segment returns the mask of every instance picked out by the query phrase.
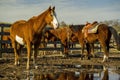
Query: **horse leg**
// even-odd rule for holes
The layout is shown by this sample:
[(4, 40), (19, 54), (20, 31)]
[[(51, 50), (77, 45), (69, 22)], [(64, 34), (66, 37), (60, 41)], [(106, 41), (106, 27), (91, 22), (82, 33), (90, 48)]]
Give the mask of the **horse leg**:
[[(20, 56), (20, 54), (22, 51), (23, 45), (21, 45), (19, 44), (18, 50), (17, 53), (18, 51), (18, 56)], [(19, 58), (18, 59), (19, 61)]]
[(103, 62), (104, 62), (108, 60), (109, 54), (108, 49), (107, 51), (107, 46), (105, 42), (105, 41), (101, 42), (100, 42), (102, 49), (103, 47), (104, 55), (102, 63)]
[(95, 57), (94, 50), (94, 44), (92, 43), (86, 43), (87, 55), (87, 56), (89, 60), (91, 56), (94, 57)]
[(67, 46), (68, 48), (67, 43), (66, 41), (62, 41), (62, 46), (64, 46), (64, 50), (63, 53), (67, 58), (68, 54), (68, 51)]
[[(56, 47), (57, 49), (57, 44), (56, 43), (53, 44), (55, 49)], [(55, 53), (57, 51), (55, 50), (52, 52)]]
[(17, 44), (13, 39), (12, 44), (13, 49), (14, 48), (15, 60), (14, 65), (19, 65), (19, 56), (17, 50)]
[(81, 59), (83, 59), (84, 55), (84, 45), (85, 47), (84, 43), (84, 39), (83, 41), (79, 41), (79, 43), (81, 46), (81, 50), (82, 54), (81, 55)]
[(88, 59), (90, 59), (91, 49), (91, 47), (89, 43), (86, 43), (87, 54), (86, 55)]
[(32, 47), (30, 42), (28, 40), (27, 42), (27, 65), (26, 69), (29, 69), (31, 67), (29, 66), (30, 64), (31, 52), (31, 47)]
[(95, 57), (94, 50), (94, 43), (91, 43), (90, 45), (91, 49), (91, 53), (92, 57)]
[(68, 50), (66, 45), (64, 45), (64, 53), (67, 58), (68, 55)]
[(34, 44), (34, 48), (33, 59), (33, 63), (35, 67), (36, 70), (38, 67), (36, 63), (38, 51), (39, 45), (38, 44)]

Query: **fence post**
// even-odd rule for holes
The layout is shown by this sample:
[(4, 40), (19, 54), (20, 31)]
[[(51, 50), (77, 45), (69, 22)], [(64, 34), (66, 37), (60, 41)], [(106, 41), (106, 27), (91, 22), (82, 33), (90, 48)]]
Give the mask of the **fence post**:
[[(2, 58), (2, 42), (0, 42), (0, 49), (1, 47), (0, 54), (0, 58)], [(3, 32), (3, 26), (0, 26), (1, 28), (1, 32)], [(2, 38), (3, 34), (0, 35), (0, 40), (2, 40)]]
[[(2, 58), (2, 51), (0, 49), (0, 58)], [(1, 45), (2, 47), (1, 40), (0, 42), (0, 47), (2, 50)], [(1, 34), (0, 36), (0, 41), (1, 39)]]

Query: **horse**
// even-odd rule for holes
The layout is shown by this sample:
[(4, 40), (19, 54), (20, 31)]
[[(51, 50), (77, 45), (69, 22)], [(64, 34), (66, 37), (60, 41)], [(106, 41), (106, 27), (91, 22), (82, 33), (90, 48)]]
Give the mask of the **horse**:
[(70, 41), (72, 34), (72, 33), (68, 26), (66, 26), (56, 29), (47, 30), (45, 33), (46, 38), (53, 41), (58, 40), (60, 40), (64, 48), (63, 53), (65, 56), (68, 56), (68, 45), (69, 47), (68, 42)]
[[(49, 31), (53, 29), (51, 28), (46, 28), (45, 32), (43, 36), (44, 36), (44, 41), (47, 45), (48, 42), (54, 42), (60, 40), (55, 36), (54, 35), (54, 34)], [(54, 45), (55, 49), (57, 47), (55, 42)]]
[(103, 62), (104, 62), (108, 60), (109, 54), (109, 45), (112, 33), (113, 35), (115, 40), (118, 45), (118, 50), (120, 50), (120, 44), (117, 32), (113, 27), (109, 27), (108, 25), (100, 23), (99, 25), (98, 23), (98, 28), (96, 33), (89, 33), (86, 38), (85, 40), (84, 35), (84, 33), (82, 31), (83, 27), (87, 26), (85, 25), (80, 26), (82, 27), (78, 26), (80, 28), (76, 30), (74, 28), (76, 27), (74, 25), (70, 25), (70, 27), (73, 33), (78, 39), (82, 49), (82, 55), (84, 52), (84, 48), (85, 46), (83, 45), (86, 45), (87, 51), (88, 52), (87, 55), (91, 53), (94, 57), (94, 49), (93, 51), (94, 47), (92, 50), (92, 54), (90, 50), (91, 47), (87, 45), (93, 44), (92, 45), (94, 44), (94, 42), (98, 41), (100, 44), (104, 52), (104, 55), (102, 63)]
[[(15, 59), (15, 63), (13, 64), (18, 65), (19, 65), (19, 59), (20, 49), (25, 45), (26, 45), (27, 51), (27, 64), (26, 69), (30, 69), (30, 61), (31, 57), (32, 45), (34, 46), (33, 63), (36, 69), (38, 66), (36, 64), (37, 55), (39, 46), (41, 42), (42, 32), (47, 25), (49, 25), (49, 26), (54, 28), (54, 29), (58, 28), (59, 24), (58, 23), (57, 17), (55, 11), (55, 7), (52, 8), (51, 5), (49, 8), (39, 15), (37, 16), (35, 16), (26, 21), (25, 20), (21, 20), (16, 22), (11, 25), (10, 30), (10, 37), (12, 44), (13, 49), (14, 47)], [(19, 49), (18, 47), (17, 49), (17, 45), (20, 45)]]
[[(70, 30), (71, 28), (72, 34), (76, 37), (71, 38), (73, 39), (74, 42), (74, 40), (79, 42), (79, 43), (81, 46), (82, 55), (81, 58), (83, 58), (83, 56), (85, 45), (84, 36), (82, 32), (82, 30), (84, 26), (85, 25), (69, 25)], [(77, 39), (76, 40), (76, 38), (77, 38)], [(87, 52), (88, 52), (88, 51), (87, 50)]]

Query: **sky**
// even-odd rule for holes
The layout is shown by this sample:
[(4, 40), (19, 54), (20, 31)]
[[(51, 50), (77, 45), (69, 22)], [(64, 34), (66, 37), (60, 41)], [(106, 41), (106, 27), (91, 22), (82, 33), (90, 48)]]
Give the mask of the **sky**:
[(83, 24), (87, 22), (99, 21), (112, 20), (116, 19), (120, 19), (120, 0), (0, 0), (0, 22), (5, 22), (12, 23), (18, 20), (27, 20), (31, 18), (32, 16), (36, 16), (40, 14), (47, 9), (48, 9), (49, 6), (55, 6), (55, 10), (57, 15), (57, 17), (59, 21), (60, 22), (64, 21), (67, 24)]

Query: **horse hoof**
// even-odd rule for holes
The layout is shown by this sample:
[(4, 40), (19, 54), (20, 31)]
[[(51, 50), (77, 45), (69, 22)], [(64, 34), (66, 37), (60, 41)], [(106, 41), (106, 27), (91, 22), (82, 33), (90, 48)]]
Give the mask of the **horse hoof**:
[(35, 69), (38, 69), (38, 66), (35, 66)]
[(68, 54), (64, 54), (63, 56), (64, 58), (68, 58), (70, 56)]
[(106, 62), (104, 61), (100, 62), (102, 63)]
[(107, 59), (105, 60), (103, 60), (102, 63), (109, 62), (111, 61)]
[(14, 63), (15, 66), (20, 66), (20, 65), (19, 61), (18, 63)]

